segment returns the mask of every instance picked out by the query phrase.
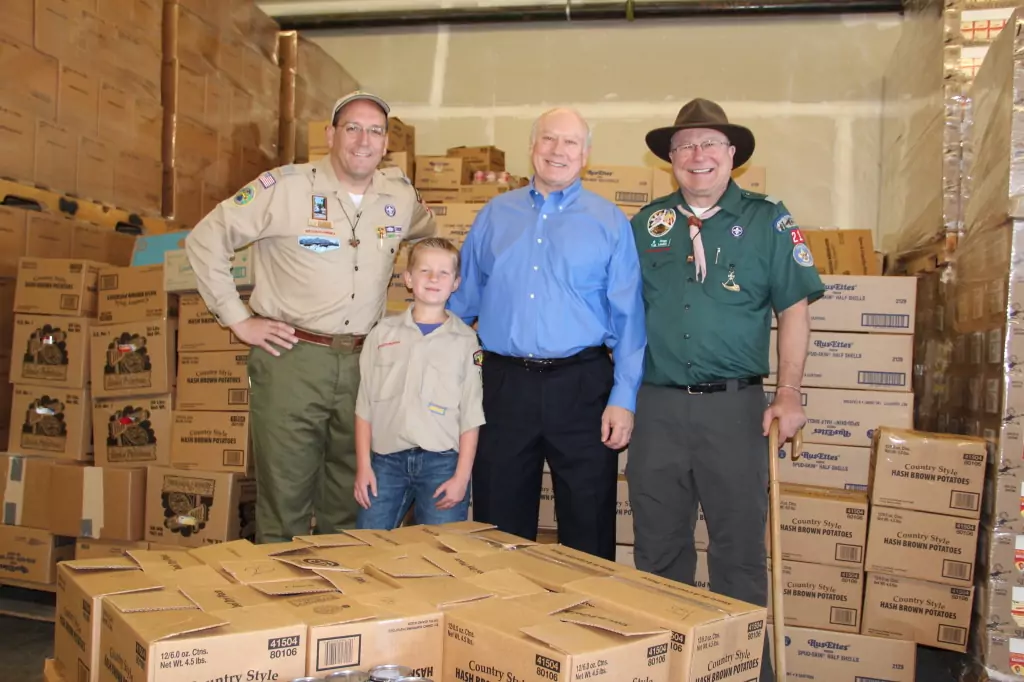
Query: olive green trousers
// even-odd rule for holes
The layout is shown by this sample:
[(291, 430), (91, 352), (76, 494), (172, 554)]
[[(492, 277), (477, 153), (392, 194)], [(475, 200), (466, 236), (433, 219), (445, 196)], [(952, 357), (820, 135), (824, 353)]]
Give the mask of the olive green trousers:
[(354, 528), (358, 510), (353, 494), (356, 462), (354, 436), (355, 404), (359, 383), (359, 350), (327, 347), (301, 341), (289, 350), (282, 349), (278, 358), (259, 348), (252, 348), (249, 358), (251, 426), (258, 494), (256, 507), (257, 543), (286, 542), (296, 536), (311, 534), (311, 519), (315, 513), (316, 533), (326, 534)]

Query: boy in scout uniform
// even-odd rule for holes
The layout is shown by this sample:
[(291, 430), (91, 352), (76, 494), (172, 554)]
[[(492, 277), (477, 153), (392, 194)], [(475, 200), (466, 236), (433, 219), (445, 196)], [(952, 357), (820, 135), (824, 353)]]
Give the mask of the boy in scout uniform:
[[(699, 98), (683, 106), (673, 126), (652, 130), (645, 138), (651, 152), (670, 163), (680, 190), (647, 205), (631, 220), (641, 261), (648, 336), (644, 381), (638, 395), (635, 426), (626, 467), (634, 525), (636, 568), (693, 585), (696, 565), (694, 534), (698, 502), (702, 505), (710, 538), (708, 557), (711, 590), (752, 604), (767, 605), (765, 527), (768, 511), (768, 428), (777, 417), (782, 440), (792, 437), (804, 422), (800, 388), (809, 337), (809, 304), (822, 296), (824, 288), (800, 230), (780, 200), (738, 188), (730, 172), (751, 158), (755, 139), (748, 129), (731, 123), (717, 104)], [(767, 406), (761, 379), (769, 373), (769, 337), (772, 311), (778, 316), (779, 372), (774, 401)], [(760, 680), (773, 680), (766, 636)]]
[[(389, 107), (380, 97), (356, 91), (337, 101), (326, 134), (330, 154), (314, 162), (284, 166), (264, 173), (214, 209), (189, 234), (185, 247), (202, 297), (216, 318), (252, 349), (249, 357), (250, 405), (258, 491), (257, 516), (258, 542), (278, 542), (309, 533), (314, 512), (317, 533), (331, 533), (354, 526), (358, 508), (350, 494), (355, 478), (354, 411), (359, 379), (359, 354), (366, 335), (382, 316), (395, 256), (401, 241), (432, 236), (435, 229), (432, 216), (400, 169), (376, 169), (386, 150)], [(230, 274), (232, 252), (252, 243), (257, 277), (248, 310), (242, 302)]]
[(358, 528), (390, 530), (398, 526), (414, 502), (416, 523), (433, 525), (467, 520), (470, 482), (480, 426), (484, 423), (481, 370), (482, 354), (476, 333), (458, 317), (444, 310), (450, 294), (459, 286), (460, 253), (447, 239), (433, 238), (417, 242), (411, 249), (404, 278), (415, 300), (403, 315), (385, 318), (369, 333), (360, 360), (361, 378), (356, 405), (356, 438), (357, 470), (354, 495), (361, 508), (357, 523)]

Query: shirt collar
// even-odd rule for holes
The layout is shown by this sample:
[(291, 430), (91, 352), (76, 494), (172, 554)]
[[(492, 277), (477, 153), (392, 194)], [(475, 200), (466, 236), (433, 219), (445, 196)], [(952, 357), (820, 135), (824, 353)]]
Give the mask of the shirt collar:
[[(417, 331), (415, 333), (423, 335), (413, 317), (413, 311), (415, 306), (415, 302), (411, 302), (403, 315), (403, 326), (409, 329)], [(446, 310), (447, 318), (441, 325), (434, 330), (433, 334), (444, 331), (448, 331), (454, 326), (453, 319), (453, 315), (450, 311)]]
[[(573, 183), (564, 189), (555, 191), (549, 193), (548, 198), (556, 203), (561, 210), (569, 206), (580, 196), (582, 189), (582, 181), (578, 177)], [(545, 204), (545, 196), (536, 188), (536, 176), (534, 175), (531, 179), (528, 187), (530, 200), (532, 205), (535, 209)]]
[[(742, 212), (740, 207), (742, 198), (742, 194), (740, 189), (730, 177), (726, 190), (715, 205), (721, 208), (721, 211), (728, 213), (734, 216), (740, 216)], [(681, 189), (677, 189), (674, 196), (679, 199), (686, 208), (692, 211), (692, 207), (687, 203)]]

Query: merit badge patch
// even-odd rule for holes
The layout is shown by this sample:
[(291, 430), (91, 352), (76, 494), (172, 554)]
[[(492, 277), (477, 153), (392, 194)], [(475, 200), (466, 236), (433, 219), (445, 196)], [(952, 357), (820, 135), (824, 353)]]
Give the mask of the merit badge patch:
[(806, 267), (812, 267), (814, 264), (812, 253), (806, 244), (797, 244), (793, 250), (793, 259), (800, 265)]
[(794, 228), (790, 233), (791, 235), (793, 245), (797, 245), (805, 243), (805, 240), (799, 228)]
[(402, 234), (402, 226), (384, 226), (384, 236), (391, 239), (396, 238), (401, 238)]
[(482, 367), (484, 355), (482, 350), (478, 350), (473, 353), (473, 359), (475, 366)]
[(258, 180), (264, 189), (268, 189), (277, 183), (273, 175), (269, 172), (264, 172), (259, 176)]
[(324, 236), (310, 236), (307, 235), (298, 237), (298, 242), (299, 246), (309, 251), (317, 253), (323, 253), (335, 250), (340, 248), (340, 241), (336, 238)]
[(647, 227), (649, 234), (654, 237), (660, 237), (668, 233), (673, 227), (676, 221), (676, 214), (674, 209), (660, 209), (651, 214), (648, 220)]
[(392, 217), (396, 216), (396, 210), (395, 206), (391, 204), (387, 204), (384, 209), (387, 216)]
[(789, 229), (797, 227), (795, 221), (791, 215), (787, 213), (777, 219), (774, 225), (775, 230), (781, 233)]
[(734, 225), (730, 230), (730, 234), (735, 238), (741, 238), (744, 232), (744, 228), (739, 225)]
[(328, 220), (328, 213), (326, 197), (319, 195), (313, 195), (311, 200), (312, 204), (312, 220)]
[(233, 201), (234, 205), (243, 206), (251, 202), (255, 195), (255, 189), (251, 184), (244, 187), (234, 196)]

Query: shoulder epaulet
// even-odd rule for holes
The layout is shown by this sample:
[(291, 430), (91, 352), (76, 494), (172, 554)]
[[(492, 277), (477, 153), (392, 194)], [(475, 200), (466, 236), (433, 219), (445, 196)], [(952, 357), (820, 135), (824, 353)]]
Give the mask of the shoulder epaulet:
[(389, 166), (387, 167), (383, 167), (378, 169), (387, 179), (400, 180), (410, 185), (413, 184), (402, 169), (396, 166)]
[(762, 200), (774, 204), (778, 204), (780, 200), (772, 196), (757, 192), (745, 189), (741, 189), (741, 195), (745, 198), (756, 200)]

